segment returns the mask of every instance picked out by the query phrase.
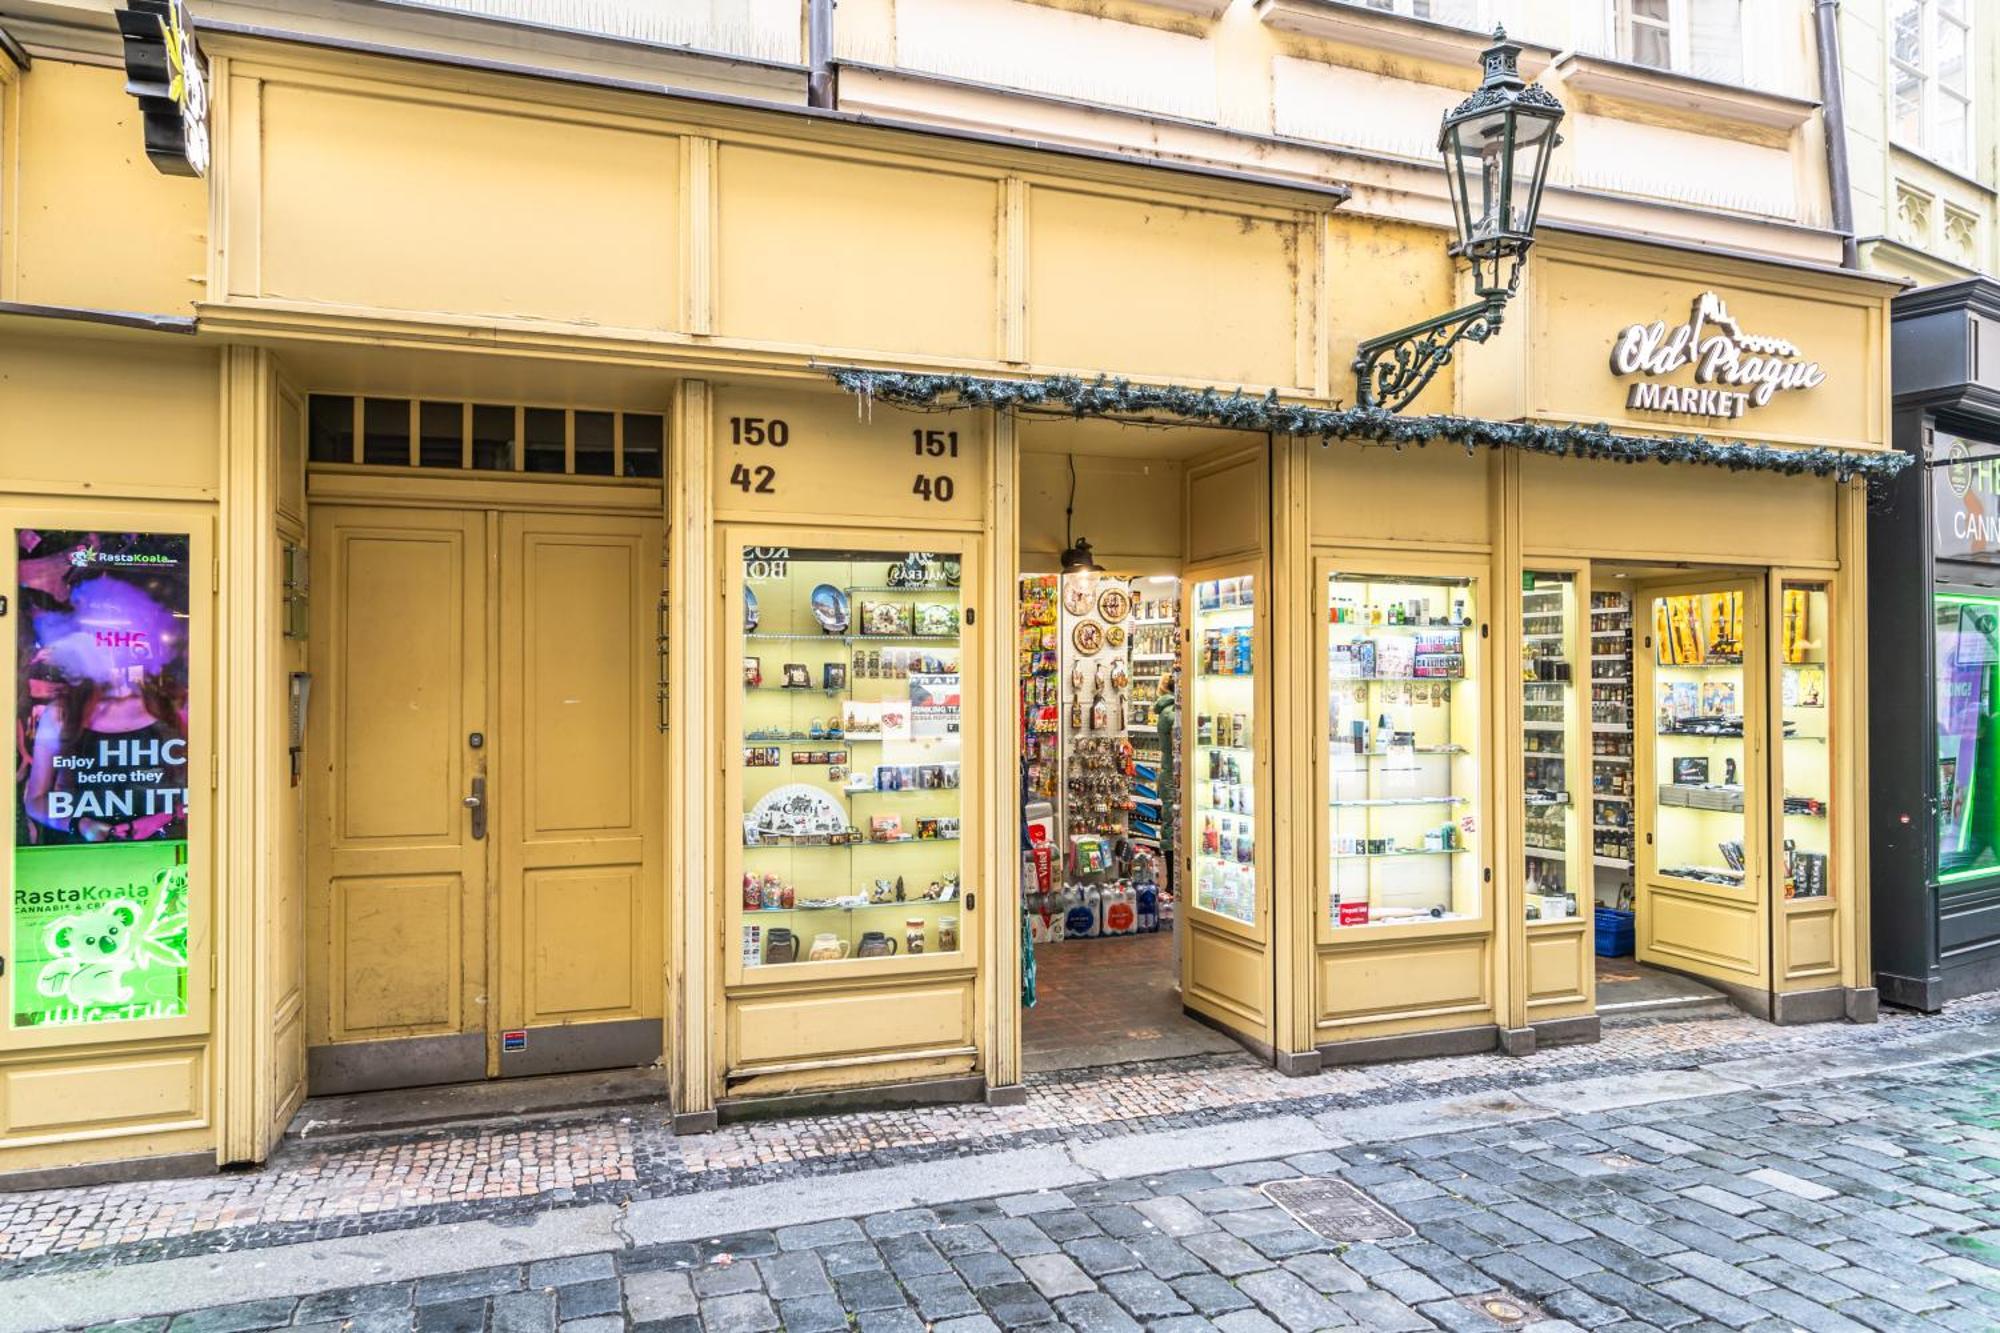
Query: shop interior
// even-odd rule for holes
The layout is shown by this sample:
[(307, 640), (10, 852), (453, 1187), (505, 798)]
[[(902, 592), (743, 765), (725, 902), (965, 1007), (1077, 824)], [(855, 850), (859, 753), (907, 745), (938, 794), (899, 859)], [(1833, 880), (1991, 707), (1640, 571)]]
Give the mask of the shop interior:
[[(1596, 565), (1584, 605), (1576, 572), (1530, 570), (1523, 576), (1522, 669), (1526, 913), (1530, 921), (1564, 919), (1588, 909), (1594, 916), (1598, 1010), (1606, 1016), (1717, 1003), (1726, 997), (1694, 977), (1638, 962), (1647, 895), (1639, 891), (1637, 844), (1650, 818), (1657, 879), (1726, 886), (1743, 885), (1759, 846), (1745, 784), (1754, 781), (1744, 718), (1758, 712), (1750, 693), (1763, 678), (1755, 644), (1745, 644), (1745, 599), (1757, 585), (1679, 568)], [(1783, 899), (1822, 897), (1829, 891), (1827, 633), (1829, 609), (1825, 585), (1787, 582), (1780, 589), (1779, 725), (1773, 727), (1783, 793), (1782, 840), (1771, 869)], [(1579, 616), (1586, 616), (1587, 671), (1568, 660)], [(1653, 646), (1645, 661), (1634, 653), (1645, 642), (1648, 625)]]
[[(1219, 443), (1206, 434), (1067, 423), (1060, 430), (1031, 424), (1023, 428), (1022, 568), (1017, 607), (1019, 716), (1021, 739), (1023, 949), (1033, 963), (1033, 1001), (1022, 1014), (1024, 1067), (1029, 1073), (1239, 1050), (1232, 1039), (1184, 1014), (1180, 995), (1183, 905), (1197, 888), (1181, 882), (1190, 837), (1205, 907), (1251, 914), (1252, 786), (1247, 780), (1252, 675), (1249, 580), (1184, 579), (1184, 464)], [(1200, 785), (1201, 808), (1185, 810), (1183, 763), (1217, 779)], [(1184, 647), (1215, 646), (1190, 682), (1183, 678)]]

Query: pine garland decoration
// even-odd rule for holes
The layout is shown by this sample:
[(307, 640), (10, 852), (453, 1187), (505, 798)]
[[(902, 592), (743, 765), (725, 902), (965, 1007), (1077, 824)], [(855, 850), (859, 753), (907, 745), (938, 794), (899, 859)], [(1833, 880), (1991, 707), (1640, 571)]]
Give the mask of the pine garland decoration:
[(1692, 463), (1735, 470), (1864, 480), (1875, 490), (1896, 476), (1913, 460), (1903, 451), (1864, 452), (1824, 447), (1788, 447), (1719, 440), (1684, 434), (1649, 436), (1616, 433), (1606, 423), (1558, 425), (1498, 421), (1451, 414), (1403, 416), (1378, 408), (1322, 408), (1281, 402), (1275, 390), (1263, 395), (1140, 384), (1104, 376), (1089, 381), (1073, 376), (1003, 379), (955, 373), (913, 373), (833, 366), (827, 372), (839, 386), (863, 398), (919, 410), (1016, 409), (1067, 413), (1076, 417), (1165, 417), (1234, 429), (1401, 447), (1451, 443), (1467, 450), (1511, 448), (1551, 456), (1624, 462)]

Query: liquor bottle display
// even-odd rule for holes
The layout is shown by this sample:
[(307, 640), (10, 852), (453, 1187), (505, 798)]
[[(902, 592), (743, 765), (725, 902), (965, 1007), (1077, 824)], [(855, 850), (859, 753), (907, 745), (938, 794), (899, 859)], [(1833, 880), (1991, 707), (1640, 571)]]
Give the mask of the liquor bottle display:
[(1467, 578), (1336, 572), (1328, 575), (1324, 602), (1328, 636), (1329, 922), (1337, 928), (1470, 919), (1481, 912), (1478, 842), (1476, 743), (1479, 727), (1475, 585)]
[(961, 946), (961, 570), (957, 557), (908, 552), (782, 548), (745, 551), (742, 591), (743, 636), (742, 695), (740, 951), (745, 968), (957, 952)]

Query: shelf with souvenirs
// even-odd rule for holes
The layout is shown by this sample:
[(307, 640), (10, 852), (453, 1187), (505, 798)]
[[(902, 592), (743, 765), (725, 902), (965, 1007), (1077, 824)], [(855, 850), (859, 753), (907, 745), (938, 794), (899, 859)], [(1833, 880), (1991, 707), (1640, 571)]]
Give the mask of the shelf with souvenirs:
[(887, 551), (789, 548), (744, 552), (740, 883), (733, 901), (742, 964), (755, 967), (958, 952), (961, 946), (962, 805), (960, 567), (956, 555)]
[(1255, 754), (1257, 642), (1255, 575), (1198, 580), (1190, 590), (1189, 638), (1194, 675), (1189, 706), (1193, 719), (1189, 764), (1190, 806), (1184, 817), (1194, 878), (1194, 902), (1197, 907), (1246, 925), (1255, 923), (1260, 902), (1256, 866), (1257, 783)]
[[(1475, 580), (1469, 577), (1334, 570), (1326, 575), (1328, 730), (1328, 924), (1342, 928), (1467, 920), (1480, 915), (1482, 872), (1476, 856), (1478, 773), (1474, 744), (1480, 734)], [(1538, 742), (1552, 741), (1553, 733), (1536, 733)]]
[(1743, 594), (1739, 589), (1652, 596), (1654, 770), (1649, 779), (1655, 794), (1654, 833), (1657, 872), (1663, 876), (1728, 887), (1743, 884), (1746, 876), (1745, 847), (1750, 840), (1745, 785), (1749, 775), (1744, 716), (1746, 702)]
[(1572, 769), (1570, 751), (1578, 682), (1572, 665), (1579, 609), (1577, 577), (1571, 572), (1529, 571), (1523, 575), (1521, 679), (1524, 739), (1522, 797), (1525, 844), (1522, 877), (1525, 919), (1544, 922), (1574, 919), (1578, 914), (1578, 892), (1572, 876), (1571, 850), (1578, 845), (1580, 817), (1571, 796)]
[(1830, 862), (1832, 831), (1829, 816), (1832, 774), (1828, 685), (1829, 592), (1825, 584), (1786, 581), (1781, 587), (1780, 666), (1781, 739), (1778, 746), (1783, 797), (1782, 811), (1783, 895), (1786, 899), (1822, 899), (1831, 895)]
[[(1590, 678), (1592, 689), (1591, 796), (1633, 796), (1633, 740), (1631, 695), (1632, 665), (1631, 597), (1624, 590), (1593, 591), (1590, 601)], [(1634, 869), (1634, 846), (1631, 828), (1605, 829), (1593, 824), (1591, 835), (1593, 865), (1597, 874), (1595, 897), (1599, 906), (1621, 909), (1630, 903), (1631, 887), (1618, 876)]]

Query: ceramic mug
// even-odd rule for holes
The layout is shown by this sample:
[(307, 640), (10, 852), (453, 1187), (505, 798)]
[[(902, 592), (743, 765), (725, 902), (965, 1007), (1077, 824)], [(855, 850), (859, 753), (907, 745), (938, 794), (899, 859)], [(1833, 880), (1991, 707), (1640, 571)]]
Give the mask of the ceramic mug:
[(958, 948), (958, 918), (954, 916), (940, 916), (938, 924), (938, 944), (941, 952), (956, 952)]
[(925, 922), (923, 918), (908, 918), (906, 922), (905, 951), (910, 954), (922, 954), (925, 950)]
[(849, 942), (831, 933), (822, 933), (815, 937), (809, 955), (810, 961), (832, 961), (848, 958), (850, 947)]
[(897, 952), (896, 942), (882, 931), (868, 931), (863, 934), (854, 955), (859, 958), (890, 956)]
[(780, 964), (797, 962), (799, 954), (799, 937), (787, 928), (777, 927), (770, 930), (767, 939), (764, 960), (765, 964)]

